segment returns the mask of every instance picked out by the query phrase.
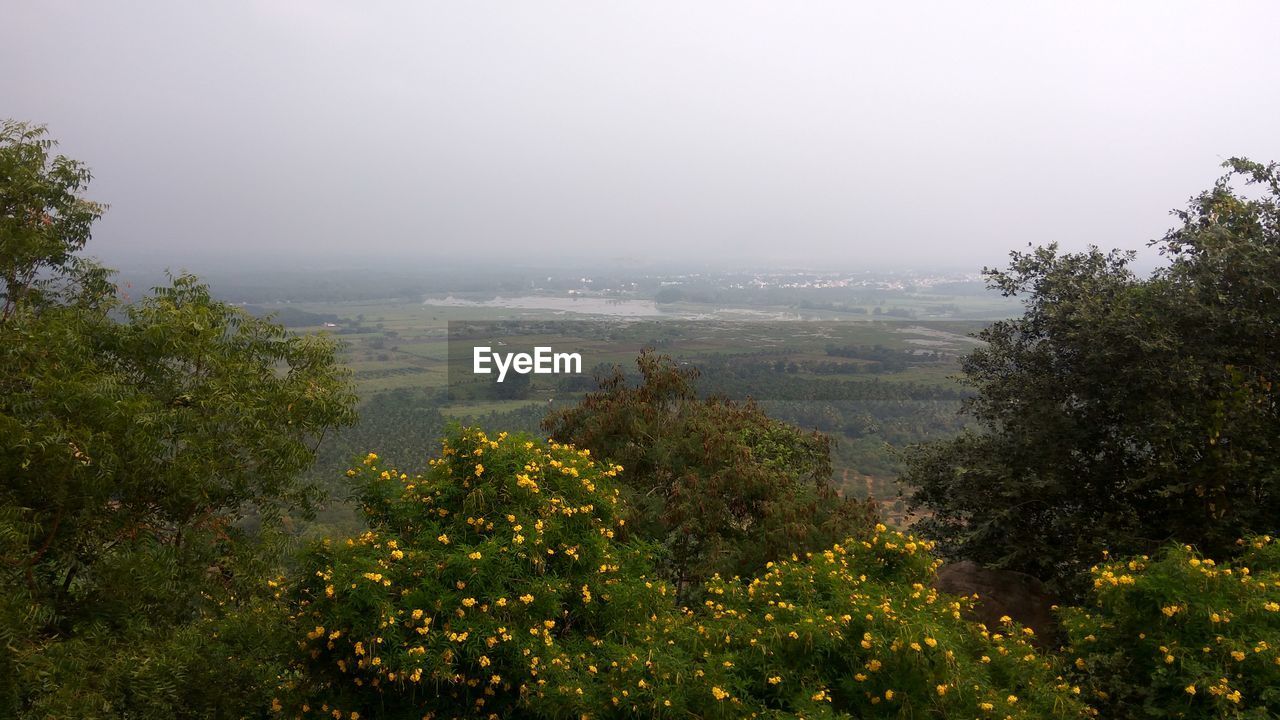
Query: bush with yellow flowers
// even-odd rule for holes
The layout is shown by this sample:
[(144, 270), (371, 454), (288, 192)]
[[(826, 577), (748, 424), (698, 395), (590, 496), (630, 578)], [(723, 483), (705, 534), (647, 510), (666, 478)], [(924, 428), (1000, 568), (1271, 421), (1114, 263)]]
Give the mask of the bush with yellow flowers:
[(717, 580), (710, 583), (698, 631), (699, 651), (734, 669), (736, 684), (722, 688), (728, 701), (743, 696), (798, 717), (1066, 718), (1086, 716), (1076, 688), (1064, 682), (1050, 658), (1038, 653), (1030, 643), (1030, 631), (1011, 626), (992, 632), (961, 618), (967, 601), (943, 595), (928, 587), (936, 566), (928, 542), (876, 525), (874, 536), (786, 562), (772, 563), (764, 574), (748, 583)]
[[(291, 716), (345, 718), (597, 717), (606, 714), (704, 714), (698, 705), (717, 709), (709, 689), (716, 675), (698, 672), (678, 636), (686, 626), (670, 586), (653, 578), (652, 548), (616, 538), (624, 522), (611, 478), (622, 468), (595, 460), (585, 450), (504, 434), (493, 437), (469, 428), (448, 439), (424, 477), (411, 477), (381, 466), (372, 453), (352, 475), (371, 529), (355, 539), (317, 544), (304, 561), (306, 574), (289, 590), (300, 644), (299, 660), (283, 681), (276, 707)], [(705, 686), (705, 692), (674, 691), (683, 680)]]
[(1268, 536), (1241, 541), (1242, 553), (1229, 564), (1203, 557), (1188, 546), (1174, 545), (1153, 559), (1146, 557), (1104, 563), (1092, 568), (1094, 607), (1065, 609), (1062, 614), (1071, 645), (1067, 649), (1079, 680), (1087, 685), (1104, 717), (1269, 718), (1280, 716), (1280, 547)]
[(563, 718), (1076, 717), (1084, 708), (1021, 634), (989, 633), (960, 619), (961, 604), (927, 588), (935, 565), (926, 543), (879, 527), (871, 540), (850, 542), (801, 560), (777, 563), (751, 583), (716, 579), (708, 585), (706, 606), (678, 608), (671, 586), (654, 578), (654, 546), (621, 539), (624, 513), (612, 480), (622, 469), (566, 445), (468, 429), (455, 432), (423, 477), (412, 477), (381, 466), (373, 454), (352, 475), (371, 530), (351, 540), (317, 543), (303, 561), (301, 575), (284, 590), (298, 644), (297, 659), (282, 677), (274, 708), (280, 716), (309, 718)]

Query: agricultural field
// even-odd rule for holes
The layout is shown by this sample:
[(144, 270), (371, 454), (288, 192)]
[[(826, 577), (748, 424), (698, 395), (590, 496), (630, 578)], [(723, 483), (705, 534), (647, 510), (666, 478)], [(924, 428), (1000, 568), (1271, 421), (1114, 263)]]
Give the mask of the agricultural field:
[[(957, 413), (966, 390), (955, 382), (959, 358), (979, 344), (972, 336), (994, 318), (1009, 315), (1010, 303), (985, 297), (936, 296), (893, 298), (893, 313), (915, 317), (884, 317), (870, 305), (858, 312), (753, 305), (740, 307), (686, 302), (657, 305), (649, 301), (603, 298), (542, 297), (358, 301), (267, 306), (263, 311), (288, 311), (295, 332), (324, 332), (339, 336), (361, 400), (361, 423), (325, 444), (313, 474), (326, 481), (338, 477), (355, 456), (373, 450), (410, 470), (422, 467), (428, 446), (453, 421), (535, 432), (548, 410), (574, 403), (614, 368), (633, 372), (635, 357), (648, 348), (700, 369), (702, 391), (757, 402), (771, 415), (834, 437), (833, 476), (845, 494), (879, 500), (890, 518), (904, 513), (896, 484), (897, 448), (959, 431), (964, 423)], [(496, 384), (491, 376), (471, 375), (471, 351), (478, 344), (503, 352), (527, 351), (538, 345), (582, 356), (581, 375), (528, 375)], [(929, 317), (938, 307), (959, 318)]]

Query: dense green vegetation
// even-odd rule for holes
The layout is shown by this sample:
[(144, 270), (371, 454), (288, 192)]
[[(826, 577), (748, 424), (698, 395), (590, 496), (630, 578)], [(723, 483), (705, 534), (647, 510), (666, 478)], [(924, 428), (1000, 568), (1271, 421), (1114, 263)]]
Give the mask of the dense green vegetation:
[[(76, 257), (102, 207), (78, 198), (88, 170), (51, 152), (41, 129), (12, 123), (0, 128), (0, 218), (3, 315), (0, 319), (0, 636), (0, 714), (9, 717), (235, 716), (259, 702), (260, 677), (251, 657), (263, 636), (254, 605), (265, 592), (264, 575), (280, 561), (280, 530), (286, 513), (305, 513), (318, 498), (316, 489), (297, 482), (325, 430), (351, 422), (354, 397), (332, 342), (316, 336), (297, 336), (210, 298), (207, 289), (185, 275), (131, 305), (123, 305), (107, 271)], [(225, 682), (241, 682), (244, 693), (224, 693)]]
[(1230, 554), (1243, 534), (1275, 532), (1280, 511), (1280, 222), (1280, 168), (1232, 159), (1227, 175), (1178, 214), (1181, 223), (1158, 244), (1170, 263), (1144, 279), (1128, 270), (1130, 255), (1097, 251), (1060, 255), (1051, 247), (1015, 254), (1009, 270), (988, 272), (993, 286), (1008, 295), (1026, 295), (1026, 312), (1019, 318), (994, 323), (979, 335), (988, 343), (964, 358), (964, 378), (977, 392), (966, 406), (981, 428), (912, 453), (906, 480), (916, 487), (912, 502), (929, 513), (920, 526), (951, 554), (1020, 570), (1070, 586), (1106, 549), (1116, 554), (1149, 554), (1171, 539), (1216, 556)]
[(762, 567), (756, 581), (711, 579), (704, 603), (692, 609), (676, 607), (676, 589), (658, 577), (652, 561), (658, 549), (628, 533), (626, 504), (615, 482), (627, 471), (573, 447), (469, 429), (450, 436), (424, 476), (408, 476), (370, 456), (353, 475), (371, 530), (349, 541), (317, 543), (286, 593), (300, 649), (275, 701), (287, 714), (316, 718), (611, 717), (970, 717), (1053, 718), (1084, 717), (1086, 708), (1049, 659), (1033, 650), (1023, 633), (991, 634), (961, 619), (962, 603), (925, 588), (934, 565), (926, 543), (878, 525), (863, 539)]
[(1218, 563), (1187, 546), (1170, 545), (1154, 556), (1106, 562), (1091, 568), (1091, 602), (1083, 607), (1066, 609), (1063, 614), (1070, 641), (1063, 656), (1071, 660), (1072, 676), (1087, 687), (1106, 717), (1274, 718), (1280, 703), (1280, 546), (1269, 535), (1241, 541), (1232, 563)]
[[(1276, 376), (1280, 254), (1279, 170), (1234, 160), (1229, 167), (1262, 191), (1252, 197), (1226, 179), (1195, 201), (1163, 243), (1171, 263), (1146, 280), (1133, 277), (1122, 254), (1031, 252), (989, 276), (1001, 291), (1028, 297), (1024, 316), (992, 325), (962, 365), (970, 390), (949, 389), (933, 376), (952, 356), (891, 346), (894, 335), (868, 324), (859, 339), (799, 336), (792, 347), (728, 352), (711, 327), (700, 330), (705, 371), (653, 353), (641, 353), (635, 376), (616, 371), (595, 391), (556, 400), (534, 381), (523, 398), (482, 399), (454, 408), (439, 384), (376, 386), (402, 376), (344, 367), (399, 352), (426, 359), (440, 348), (371, 317), (293, 313), (280, 322), (330, 322), (359, 344), (343, 350), (331, 336), (296, 331), (217, 300), (197, 279), (179, 275), (140, 299), (124, 301), (106, 270), (79, 256), (103, 207), (83, 199), (88, 170), (54, 154), (42, 128), (7, 122), (0, 131), (0, 664), (0, 716), (19, 718), (820, 718), (1266, 718), (1280, 716), (1280, 560), (1276, 544)], [(1072, 592), (1059, 648), (1006, 618), (993, 628), (970, 621), (971, 602), (931, 588), (942, 558), (969, 557), (1030, 571)], [(925, 537), (877, 522), (878, 509), (837, 492), (829, 431), (854, 441), (910, 443), (955, 432), (969, 421), (975, 429), (913, 450), (906, 461)], [(595, 339), (633, 357), (654, 329), (636, 327)], [(531, 431), (544, 418), (552, 438), (458, 426), (457, 417)], [(350, 471), (331, 472), (356, 445), (379, 449)], [(366, 422), (353, 425), (357, 391), (369, 387)], [(767, 389), (759, 403), (724, 398)], [(950, 416), (966, 396), (971, 421)], [(866, 363), (846, 373), (830, 363)]]
[(626, 467), (623, 480), (633, 533), (660, 544), (669, 560), (665, 573), (682, 598), (717, 574), (733, 578), (758, 572), (770, 561), (865, 534), (875, 510), (836, 495), (830, 483), (830, 440), (820, 433), (803, 431), (769, 417), (753, 404), (737, 404), (718, 397), (699, 399), (694, 386), (696, 370), (679, 368), (667, 358), (644, 353), (638, 360), (643, 382), (632, 387), (620, 372), (604, 381), (599, 392), (588, 394), (578, 406), (550, 414), (543, 425), (553, 439), (575, 445)]

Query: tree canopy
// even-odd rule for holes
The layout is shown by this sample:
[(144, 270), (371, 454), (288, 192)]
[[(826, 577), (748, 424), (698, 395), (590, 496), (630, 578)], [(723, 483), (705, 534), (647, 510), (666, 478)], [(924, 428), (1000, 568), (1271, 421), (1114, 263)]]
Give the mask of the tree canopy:
[(921, 527), (951, 554), (1028, 572), (1069, 587), (1107, 549), (1116, 554), (1147, 553), (1169, 540), (1192, 544), (1207, 554), (1229, 554), (1242, 535), (1275, 531), (1280, 513), (1280, 281), (1280, 177), (1277, 167), (1232, 159), (1225, 176), (1176, 214), (1181, 223), (1156, 244), (1169, 263), (1144, 279), (1130, 270), (1133, 254), (1097, 250), (1059, 255), (1056, 245), (1016, 254), (1007, 270), (987, 270), (990, 285), (1008, 296), (1026, 297), (1023, 316), (995, 323), (978, 335), (986, 343), (963, 360), (964, 380), (978, 391), (967, 407), (982, 429), (913, 450), (904, 479), (914, 487), (912, 502), (923, 514)]
[(202, 716), (251, 698), (220, 698), (193, 679), (202, 673), (227, 675), (233, 669), (212, 664), (215, 626), (262, 591), (272, 532), (285, 512), (307, 510), (317, 493), (296, 481), (326, 431), (352, 421), (354, 397), (330, 339), (290, 336), (281, 327), (214, 300), (194, 278), (182, 275), (134, 304), (122, 301), (106, 270), (77, 256), (103, 207), (79, 197), (90, 175), (79, 163), (57, 156), (41, 128), (9, 122), (0, 133), (0, 276), (5, 306), (0, 325), (0, 625), (0, 715), (86, 717), (99, 713), (163, 717)]
[(805, 431), (769, 417), (752, 403), (739, 404), (719, 397), (699, 398), (695, 387), (696, 369), (679, 367), (668, 357), (646, 352), (636, 360), (643, 380), (633, 387), (620, 371), (602, 380), (600, 391), (588, 394), (579, 405), (550, 414), (543, 425), (554, 439), (588, 449), (627, 468), (621, 478), (633, 513), (632, 531), (666, 548), (668, 576), (683, 593), (718, 573), (727, 577), (751, 575), (770, 561), (822, 547), (865, 532), (875, 523), (871, 505), (840, 498), (830, 485), (830, 439), (820, 433)]

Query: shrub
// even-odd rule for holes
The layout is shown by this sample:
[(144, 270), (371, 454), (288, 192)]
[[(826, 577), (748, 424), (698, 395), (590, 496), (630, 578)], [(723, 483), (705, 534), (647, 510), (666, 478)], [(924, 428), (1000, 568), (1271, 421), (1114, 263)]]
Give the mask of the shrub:
[(508, 717), (518, 710), (539, 718), (591, 715), (606, 707), (650, 708), (680, 699), (660, 690), (677, 676), (692, 678), (692, 662), (669, 637), (680, 624), (670, 585), (653, 578), (649, 547), (619, 542), (615, 537), (622, 524), (617, 493), (609, 481), (621, 468), (593, 460), (586, 451), (503, 434), (491, 439), (479, 430), (464, 430), (447, 440), (425, 477), (412, 477), (379, 467), (373, 454), (354, 475), (372, 529), (356, 539), (318, 544), (305, 563), (310, 574), (291, 590), (298, 627), (306, 631), (295, 680), (283, 689), (296, 710), (338, 717)]
[(925, 543), (878, 526), (873, 539), (845, 543), (809, 558), (775, 563), (755, 582), (715, 579), (705, 589), (708, 603), (691, 610), (677, 607), (672, 585), (653, 577), (653, 545), (620, 538), (626, 512), (612, 481), (621, 469), (574, 447), (470, 429), (455, 432), (421, 478), (380, 467), (374, 454), (352, 473), (371, 529), (357, 539), (317, 543), (306, 557), (300, 577), (286, 590), (300, 652), (281, 685), (276, 707), (302, 717), (389, 718), (533, 717), (538, 718), (663, 717), (1074, 717), (1084, 710), (1072, 691), (1020, 635), (987, 632), (960, 619), (961, 604), (926, 588), (935, 565)]
[(1229, 565), (1215, 563), (1187, 546), (1175, 545), (1165, 550), (1153, 560), (1145, 556), (1125, 561), (1108, 562), (1092, 568), (1094, 608), (1068, 608), (1062, 613), (1078, 678), (1089, 686), (1107, 717), (1270, 718), (1280, 714), (1280, 548), (1268, 536), (1240, 542), (1245, 552)]
[(804, 558), (776, 563), (751, 583), (712, 581), (704, 609), (711, 617), (698, 629), (702, 648), (723, 663), (733, 663), (738, 684), (729, 691), (758, 698), (762, 704), (802, 717), (821, 717), (1056, 718), (1085, 716), (1086, 708), (1077, 698), (1080, 690), (1066, 683), (1050, 658), (1038, 653), (1029, 642), (1033, 631), (1010, 625), (995, 632), (961, 619), (968, 601), (939, 594), (928, 586), (939, 563), (929, 553), (930, 543), (878, 525), (872, 538), (840, 545)]

